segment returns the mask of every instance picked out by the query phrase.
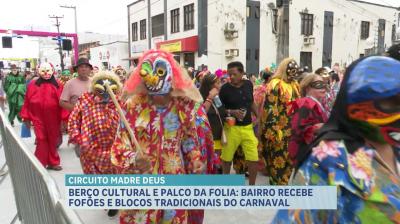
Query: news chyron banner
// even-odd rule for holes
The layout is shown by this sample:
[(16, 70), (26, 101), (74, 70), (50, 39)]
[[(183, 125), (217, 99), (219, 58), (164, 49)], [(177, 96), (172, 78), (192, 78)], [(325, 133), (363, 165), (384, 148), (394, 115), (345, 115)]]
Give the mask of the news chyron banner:
[(76, 209), (337, 209), (337, 190), (335, 186), (245, 186), (245, 178), (241, 175), (65, 175), (66, 193), (66, 202), (69, 207)]

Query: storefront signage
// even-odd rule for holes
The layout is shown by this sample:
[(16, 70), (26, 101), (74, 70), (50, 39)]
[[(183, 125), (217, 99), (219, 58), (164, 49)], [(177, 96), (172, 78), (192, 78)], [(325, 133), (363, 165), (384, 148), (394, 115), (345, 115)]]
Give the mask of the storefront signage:
[(177, 41), (175, 42), (168, 43), (162, 44), (160, 45), (160, 49), (163, 50), (170, 52), (180, 52), (182, 49), (182, 45), (181, 41)]

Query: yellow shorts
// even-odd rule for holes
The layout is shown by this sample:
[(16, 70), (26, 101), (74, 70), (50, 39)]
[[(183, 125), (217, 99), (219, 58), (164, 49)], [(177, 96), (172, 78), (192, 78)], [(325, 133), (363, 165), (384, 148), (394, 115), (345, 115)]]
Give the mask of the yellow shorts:
[(225, 124), (224, 129), (226, 134), (227, 140), (227, 145), (222, 146), (222, 150), (221, 159), (226, 162), (231, 162), (233, 159), (235, 153), (239, 146), (241, 146), (243, 150), (246, 160), (255, 162), (258, 161), (258, 141), (254, 133), (253, 126), (252, 124), (245, 126), (229, 126)]

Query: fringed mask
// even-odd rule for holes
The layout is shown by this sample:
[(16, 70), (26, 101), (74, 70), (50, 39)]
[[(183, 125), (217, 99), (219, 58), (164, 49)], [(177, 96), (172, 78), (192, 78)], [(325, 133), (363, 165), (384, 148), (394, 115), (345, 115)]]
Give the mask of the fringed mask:
[(117, 76), (108, 72), (99, 72), (93, 77), (92, 86), (92, 91), (95, 95), (101, 99), (101, 103), (108, 103), (110, 99), (110, 95), (108, 91), (107, 90), (106, 84), (109, 84), (108, 85), (113, 92), (114, 94), (118, 94), (120, 92), (121, 86), (119, 79)]
[(124, 82), (125, 81), (127, 77), (127, 73), (125, 69), (124, 69), (120, 66), (119, 66), (115, 69), (114, 73), (119, 77), (121, 82)]
[(146, 88), (148, 91), (149, 95), (166, 95), (171, 91), (172, 87), (172, 69), (171, 62), (166, 59), (163, 55), (155, 53), (149, 54), (144, 58), (140, 68), (140, 75)]
[(393, 146), (400, 147), (400, 62), (396, 60), (386, 57), (377, 56), (367, 58), (358, 63), (349, 75), (347, 100), (348, 104), (348, 113), (350, 118), (354, 121), (358, 123), (366, 138), (375, 141), (382, 143), (387, 143)]
[(295, 63), (297, 62), (293, 60), (289, 62), (286, 69), (287, 77), (288, 81), (291, 81), (295, 79), (298, 75), (298, 71), (299, 67), (297, 63)]
[(49, 63), (45, 62), (46, 63), (41, 63), (39, 67), (38, 68), (38, 72), (41, 78), (45, 79), (46, 80), (50, 80), (53, 75), (55, 71), (53, 65)]

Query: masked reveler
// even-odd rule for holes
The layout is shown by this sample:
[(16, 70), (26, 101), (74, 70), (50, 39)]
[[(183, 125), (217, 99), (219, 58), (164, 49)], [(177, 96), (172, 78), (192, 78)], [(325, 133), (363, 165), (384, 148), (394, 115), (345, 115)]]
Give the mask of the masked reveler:
[(280, 64), (275, 74), (267, 85), (267, 91), (265, 103), (260, 125), (262, 129), (261, 134), (261, 141), (263, 148), (263, 155), (265, 159), (267, 171), (269, 174), (269, 182), (273, 185), (286, 185), (288, 182), (293, 168), (288, 156), (288, 143), (291, 135), (289, 110), (288, 103), (300, 97), (299, 90), (299, 86), (295, 78), (298, 73), (298, 66), (295, 60), (291, 58), (286, 58)]
[[(89, 92), (84, 93), (78, 100), (73, 110), (70, 115), (68, 122), (69, 143), (73, 143), (79, 152), (79, 156), (84, 174), (115, 174), (115, 168), (111, 162), (111, 147), (113, 144), (120, 118), (116, 106), (110, 98), (110, 94), (108, 93), (105, 85), (108, 84), (110, 88), (117, 97), (121, 91), (122, 86), (117, 76), (111, 72), (101, 71), (94, 75)], [(109, 210), (107, 215), (111, 217), (117, 215), (117, 210)]]
[[(205, 171), (206, 163), (201, 154), (196, 125), (196, 104), (202, 101), (201, 95), (191, 81), (189, 77), (174, 59), (172, 54), (162, 51), (151, 50), (144, 54), (135, 70), (125, 84), (125, 89), (131, 96), (127, 101), (125, 107), (129, 127), (121, 124), (118, 130), (116, 139), (112, 148), (112, 163), (119, 168), (119, 173), (140, 174), (148, 173), (153, 174), (180, 174), (201, 173)], [(188, 223), (189, 210), (124, 210), (120, 216), (120, 223), (124, 224), (139, 223)], [(141, 149), (137, 148), (129, 134), (128, 128), (132, 130)]]
[(109, 94), (106, 89), (105, 84), (107, 82), (115, 94), (119, 94), (121, 90), (121, 84), (118, 77), (110, 72), (102, 71), (93, 76), (90, 91), (83, 94), (79, 99), (69, 117), (68, 126), (69, 142), (79, 146), (80, 148), (80, 160), (84, 174), (110, 174), (114, 173), (114, 169), (111, 163), (110, 156), (111, 147), (113, 143), (119, 122), (119, 115), (115, 105), (111, 99)]
[(280, 210), (275, 218), (274, 223), (399, 223), (400, 217), (400, 164), (400, 81), (399, 76), (400, 62), (387, 57), (371, 56), (355, 62), (348, 68), (329, 120), (323, 127), (320, 134), (314, 143), (306, 150), (302, 151), (297, 154), (298, 163), (294, 180), (294, 185), (332, 185), (338, 187), (337, 210)]
[(64, 86), (66, 82), (70, 80), (72, 77), (71, 72), (70, 74), (70, 70), (66, 69), (67, 70), (62, 71), (61, 75), (59, 76), (59, 80), (62, 85), (63, 86)]
[(60, 158), (56, 149), (59, 142), (61, 134), (60, 131), (61, 122), (65, 113), (59, 105), (59, 101), (62, 90), (62, 87), (59, 81), (54, 76), (55, 71), (53, 65), (46, 63), (42, 63), (38, 68), (39, 78), (31, 82), (28, 86), (23, 106), (20, 115), (27, 127), (33, 125), (36, 138), (36, 148), (35, 155), (42, 164), (49, 169), (57, 170), (61, 170), (60, 162)]
[(127, 73), (125, 69), (121, 66), (120, 65), (116, 67), (114, 71), (114, 72), (119, 78), (122, 83), (126, 83), (125, 82), (127, 78)]
[(11, 72), (6, 76), (4, 84), (4, 90), (6, 94), (6, 98), (9, 106), (9, 112), (8, 119), (12, 126), (14, 122), (16, 116), (19, 121), (21, 121), (19, 114), (21, 110), (21, 108), (24, 102), (24, 98), (26, 91), (26, 82), (24, 76), (18, 72), (16, 65), (12, 65), (11, 68)]
[(322, 105), (327, 112), (328, 112), (328, 116), (329, 116), (333, 106), (336, 96), (335, 92), (334, 92), (331, 80), (331, 76), (333, 75), (332, 70), (328, 67), (323, 67), (316, 70), (315, 73), (316, 74), (322, 77), (326, 86), (327, 93), (325, 97), (322, 101)]

